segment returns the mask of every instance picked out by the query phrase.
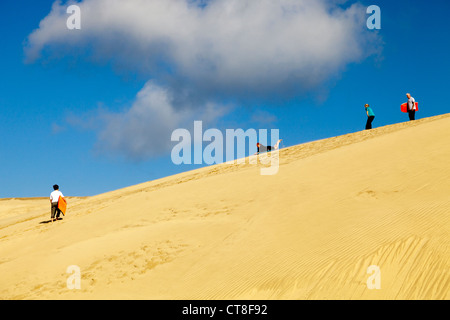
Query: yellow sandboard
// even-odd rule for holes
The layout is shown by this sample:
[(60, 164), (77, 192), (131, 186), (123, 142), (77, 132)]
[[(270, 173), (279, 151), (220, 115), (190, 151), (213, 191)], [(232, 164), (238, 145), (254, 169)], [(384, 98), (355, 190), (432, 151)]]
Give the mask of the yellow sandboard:
[(67, 210), (67, 204), (66, 200), (62, 197), (60, 195), (58, 202), (58, 209), (63, 213), (64, 217)]

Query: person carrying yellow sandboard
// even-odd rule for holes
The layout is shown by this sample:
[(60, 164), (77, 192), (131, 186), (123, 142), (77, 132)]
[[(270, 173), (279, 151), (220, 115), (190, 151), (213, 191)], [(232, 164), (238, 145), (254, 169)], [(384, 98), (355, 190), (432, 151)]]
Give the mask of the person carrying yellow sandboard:
[[(54, 191), (50, 194), (51, 210), (51, 222), (56, 221), (58, 220), (60, 215), (62, 212), (60, 208), (59, 204), (61, 204), (60, 199), (60, 197), (66, 207), (67, 203), (62, 192), (59, 191), (59, 187), (58, 185), (54, 185), (53, 187)], [(65, 214), (65, 213), (66, 212), (62, 213)]]

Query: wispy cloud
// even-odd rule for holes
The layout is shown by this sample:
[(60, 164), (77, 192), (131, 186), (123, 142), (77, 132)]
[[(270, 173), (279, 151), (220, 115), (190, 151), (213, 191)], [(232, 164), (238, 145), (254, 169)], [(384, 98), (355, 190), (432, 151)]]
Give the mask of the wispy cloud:
[(95, 131), (99, 139), (94, 149), (97, 153), (121, 156), (134, 161), (144, 160), (151, 157), (157, 157), (169, 153), (172, 147), (171, 134), (176, 128), (189, 128), (195, 120), (203, 120), (206, 125), (212, 125), (219, 118), (226, 114), (230, 110), (229, 106), (209, 103), (197, 111), (191, 105), (181, 109), (174, 106), (173, 93), (168, 89), (149, 81), (138, 94), (134, 102), (130, 108), (119, 112), (112, 112), (102, 106), (83, 115), (71, 115), (67, 117), (67, 122), (73, 127), (83, 130)]

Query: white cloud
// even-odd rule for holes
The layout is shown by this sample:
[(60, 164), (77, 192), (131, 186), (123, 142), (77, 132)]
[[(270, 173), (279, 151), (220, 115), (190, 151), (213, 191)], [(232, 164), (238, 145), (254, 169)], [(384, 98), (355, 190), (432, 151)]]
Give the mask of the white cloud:
[[(81, 30), (68, 30), (66, 26), (67, 14), (66, 9), (73, 1), (67, 3), (55, 2), (49, 15), (42, 20), (39, 27), (29, 35), (25, 50), (28, 62), (68, 55), (84, 56), (88, 61), (111, 64), (122, 73), (138, 73), (153, 80), (139, 94), (133, 107), (126, 114), (125, 120), (115, 116), (105, 117), (106, 126), (99, 139), (114, 149), (125, 149), (132, 154), (143, 154), (140, 150), (149, 148), (145, 143), (135, 142), (130, 146), (122, 134), (146, 135), (149, 130), (166, 134), (168, 129), (181, 122), (180, 118), (186, 119), (185, 110), (196, 111), (207, 110), (208, 106), (220, 103), (224, 98), (237, 101), (246, 99), (288, 97), (317, 88), (326, 81), (339, 75), (349, 63), (359, 62), (376, 52), (380, 42), (377, 34), (366, 29), (366, 9), (359, 4), (341, 6), (343, 1), (319, 0), (122, 0), (84, 0), (76, 4), (81, 8)], [(141, 124), (150, 109), (153, 116), (146, 120), (153, 125)], [(115, 126), (120, 126), (122, 130), (115, 130)]]
[(171, 140), (171, 133), (178, 128), (187, 128), (192, 126), (193, 121), (202, 119), (206, 125), (225, 113), (225, 108), (211, 103), (202, 108), (200, 113), (193, 113), (191, 108), (178, 109), (173, 106), (173, 94), (167, 89), (159, 86), (149, 81), (139, 93), (131, 108), (122, 112), (114, 113), (101, 109), (97, 116), (99, 125), (98, 132), (98, 150), (103, 152), (124, 155), (129, 159), (138, 160), (167, 154), (173, 146)]
[(63, 52), (68, 53), (73, 50), (79, 55), (83, 47), (84, 53), (94, 60), (111, 61), (124, 72), (140, 72), (152, 77), (158, 76), (167, 85), (199, 90), (203, 93), (235, 95), (270, 93), (274, 94), (314, 87), (343, 69), (349, 63), (360, 61), (375, 51), (376, 35), (365, 28), (367, 15), (362, 5), (355, 4), (343, 10), (332, 1), (324, 0), (223, 0), (208, 1), (206, 6), (199, 7), (199, 1), (173, 0), (85, 0), (77, 4), (81, 7), (82, 30), (67, 30), (66, 25), (68, 4), (55, 3), (50, 14), (41, 22), (40, 27), (29, 36), (25, 54), (30, 61), (38, 59), (44, 50), (53, 55)]

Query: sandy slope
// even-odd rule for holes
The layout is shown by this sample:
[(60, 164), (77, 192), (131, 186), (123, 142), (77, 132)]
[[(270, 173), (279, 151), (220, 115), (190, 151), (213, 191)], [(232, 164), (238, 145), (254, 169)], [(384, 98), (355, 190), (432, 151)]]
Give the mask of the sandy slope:
[[(260, 165), (236, 165), (224, 164), (194, 171), (85, 199), (78, 198), (70, 199), (68, 217), (56, 223), (41, 223), (49, 219), (49, 205), (46, 199), (18, 199), (0, 200), (0, 298), (5, 299), (344, 299), (448, 299), (450, 283), (449, 217), (450, 207), (450, 114), (436, 117), (384, 127), (288, 148), (280, 151), (281, 166), (278, 175), (260, 176)], [(65, 271), (70, 264), (80, 266), (82, 279), (80, 290), (69, 290), (65, 284), (69, 274)], [(377, 264), (381, 271), (381, 289), (369, 289), (367, 267)]]

